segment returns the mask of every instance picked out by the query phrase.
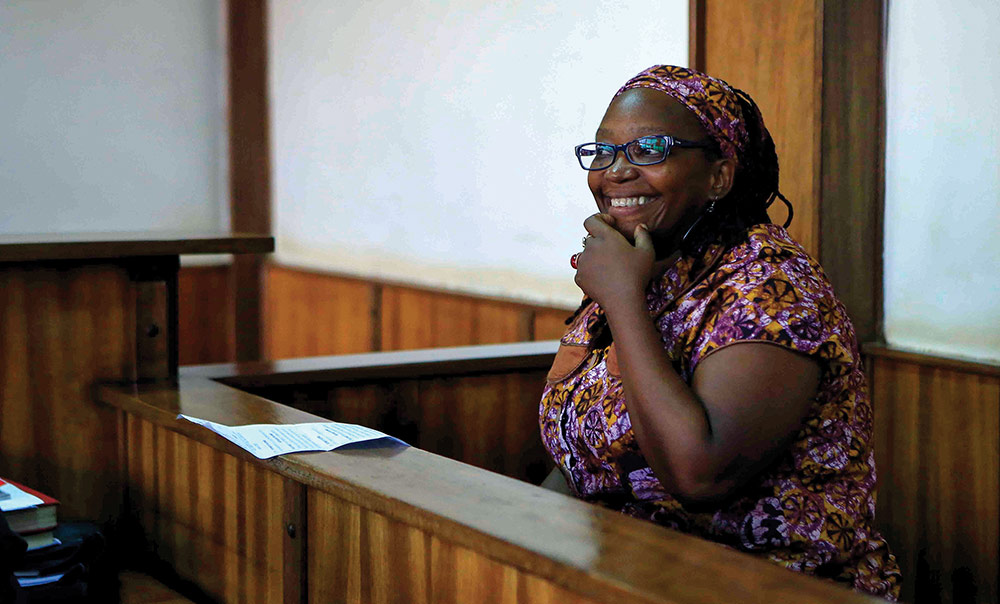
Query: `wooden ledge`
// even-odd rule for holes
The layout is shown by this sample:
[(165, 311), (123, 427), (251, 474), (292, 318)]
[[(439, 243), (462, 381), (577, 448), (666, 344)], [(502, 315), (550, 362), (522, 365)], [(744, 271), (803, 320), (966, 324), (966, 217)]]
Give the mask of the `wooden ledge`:
[(880, 601), (833, 584), (799, 575), (748, 555), (525, 483), (421, 450), (391, 445), (282, 456), (262, 462), (203, 427), (175, 418), (179, 412), (229, 425), (324, 421), (316, 416), (261, 398), (203, 377), (183, 376), (176, 385), (120, 386), (106, 385), (99, 388), (99, 399), (130, 413), (343, 500), (372, 510), (599, 601), (662, 602), (804, 602), (854, 603)]
[(268, 253), (274, 251), (274, 240), (271, 236), (236, 233), (186, 233), (149, 231), (144, 232), (28, 234), (0, 235), (0, 262), (20, 262), (50, 260), (69, 260), (200, 254), (225, 254)]
[(243, 388), (324, 382), (351, 382), (375, 378), (392, 379), (485, 373), (503, 373), (515, 370), (548, 370), (558, 347), (558, 340), (523, 343), (454, 347), (303, 358), (270, 362), (189, 366), (181, 368), (181, 375), (188, 377), (201, 377), (214, 379), (238, 388)]
[(1000, 364), (981, 360), (939, 356), (896, 348), (880, 343), (867, 343), (862, 346), (862, 352), (871, 357), (912, 363), (926, 366), (937, 367), (994, 377), (1000, 377)]

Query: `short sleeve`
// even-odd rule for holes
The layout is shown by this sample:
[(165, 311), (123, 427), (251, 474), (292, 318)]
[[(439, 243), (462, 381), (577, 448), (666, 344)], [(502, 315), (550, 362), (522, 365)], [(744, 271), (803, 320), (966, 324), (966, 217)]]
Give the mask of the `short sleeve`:
[(739, 259), (722, 265), (711, 278), (711, 285), (700, 304), (699, 329), (690, 332), (688, 373), (689, 380), (700, 361), (717, 350), (741, 342), (765, 342), (819, 358), (829, 379), (850, 373), (858, 357), (853, 329), (842, 304), (835, 296), (829, 281), (818, 264), (787, 236), (775, 238), (769, 230), (752, 235), (747, 245), (751, 253), (741, 250), (727, 257)]

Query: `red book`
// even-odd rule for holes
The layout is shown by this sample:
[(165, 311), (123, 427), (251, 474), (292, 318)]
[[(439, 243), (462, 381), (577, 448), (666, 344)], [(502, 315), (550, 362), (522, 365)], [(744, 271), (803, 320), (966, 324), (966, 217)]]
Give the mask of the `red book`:
[(27, 535), (53, 530), (57, 525), (57, 508), (59, 501), (47, 495), (6, 479), (0, 478), (0, 509), (12, 530), (22, 535)]

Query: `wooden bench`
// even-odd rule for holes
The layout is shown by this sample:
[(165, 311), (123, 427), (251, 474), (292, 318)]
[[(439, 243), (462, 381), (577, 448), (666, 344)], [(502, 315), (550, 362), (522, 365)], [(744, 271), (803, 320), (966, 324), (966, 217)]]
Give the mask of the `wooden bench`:
[[(125, 470), (126, 516), (146, 538), (147, 549), (218, 601), (305, 602), (735, 602), (870, 602), (874, 600), (829, 583), (790, 572), (759, 559), (537, 487), (526, 480), (534, 472), (482, 453), (500, 445), (532, 465), (535, 455), (537, 398), (556, 344), (544, 343), (333, 357), (258, 365), (202, 367), (182, 370), (177, 385), (103, 386), (98, 397), (119, 410), (119, 437)], [(262, 462), (206, 429), (177, 418), (178, 412), (227, 424), (320, 422), (322, 417), (294, 407), (298, 403), (314, 409), (322, 403), (334, 416), (347, 408), (356, 417), (393, 418), (390, 428), (409, 430), (422, 445), (447, 449), (454, 459), (416, 447), (382, 446), (283, 456)], [(516, 397), (489, 394), (504, 384), (519, 384)], [(293, 405), (281, 404), (246, 391), (266, 392)], [(468, 463), (501, 467), (509, 477)], [(450, 413), (469, 420), (462, 423), (441, 420)]]

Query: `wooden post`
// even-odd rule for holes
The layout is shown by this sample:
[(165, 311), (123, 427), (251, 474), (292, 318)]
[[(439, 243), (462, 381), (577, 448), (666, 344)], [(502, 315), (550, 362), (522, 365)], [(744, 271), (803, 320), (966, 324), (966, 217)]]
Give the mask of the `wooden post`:
[[(267, 4), (265, 0), (228, 0), (228, 45), (230, 191), (231, 228), (234, 233), (271, 234), (269, 129), (267, 83)], [(235, 329), (236, 361), (260, 360), (265, 356), (263, 348), (263, 280), (264, 261), (262, 256), (247, 255), (234, 258), (232, 275)]]
[[(780, 188), (795, 206), (795, 218), (788, 232), (821, 262), (853, 321), (860, 342), (881, 339), (881, 221), (883, 201), (884, 111), (883, 78), (884, 50), (884, 0), (841, 2), (812, 0), (690, 0), (691, 64), (748, 92), (759, 105), (776, 145), (781, 170)], [(779, 223), (785, 219), (778, 203), (772, 219)]]

